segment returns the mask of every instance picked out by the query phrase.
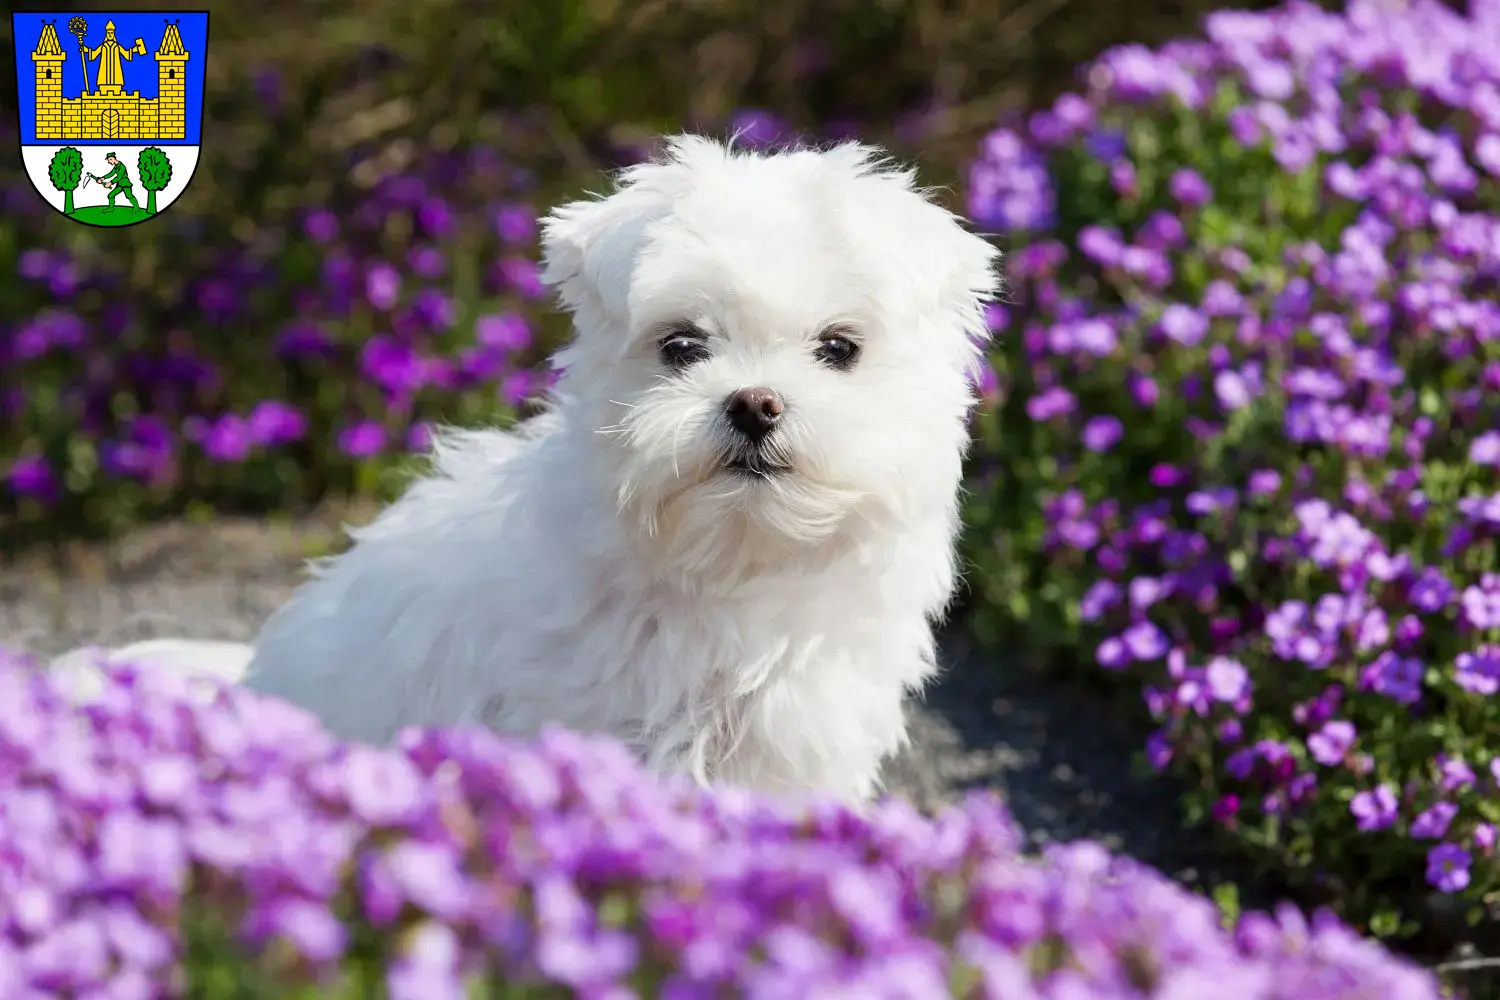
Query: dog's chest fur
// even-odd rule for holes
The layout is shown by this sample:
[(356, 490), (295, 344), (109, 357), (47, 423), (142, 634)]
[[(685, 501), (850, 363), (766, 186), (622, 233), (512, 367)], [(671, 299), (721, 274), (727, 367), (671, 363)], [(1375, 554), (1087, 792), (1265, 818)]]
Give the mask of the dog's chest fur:
[[(862, 798), (875, 791), (881, 763), (904, 739), (903, 698), (923, 683), (933, 670), (930, 629), (919, 608), (896, 610), (866, 586), (850, 581), (781, 581), (742, 597), (692, 597), (628, 580), (601, 580), (596, 602), (575, 622), (561, 617), (529, 632), (528, 648), (518, 649), (514, 637), (506, 645), (507, 665), (496, 676), (504, 681), (486, 700), (479, 720), (499, 731), (530, 734), (549, 722), (617, 735), (659, 773), (688, 773), (699, 779), (783, 790), (819, 787)], [(884, 611), (885, 621), (867, 620)]]
[[(952, 512), (809, 572), (806, 565), (715, 591), (666, 586), (644, 568), (604, 520), (592, 519), (567, 490), (507, 490), (511, 481), (474, 471), (501, 468), (496, 456), (478, 452), (463, 467), (468, 474), (421, 481), (358, 536), (358, 545), (326, 566), (265, 626), (246, 684), (310, 708), (341, 738), (388, 743), (402, 727), (482, 723), (504, 733), (529, 736), (550, 724), (614, 735), (633, 747), (655, 771), (772, 790), (820, 789), (861, 799), (876, 791), (881, 762), (904, 741), (903, 700), (935, 672), (929, 616), (937, 614), (952, 590)], [(555, 483), (542, 469), (527, 468), (526, 485)], [(499, 435), (472, 443), (476, 451), (510, 446)], [(522, 468), (544, 459), (540, 449), (517, 459)]]

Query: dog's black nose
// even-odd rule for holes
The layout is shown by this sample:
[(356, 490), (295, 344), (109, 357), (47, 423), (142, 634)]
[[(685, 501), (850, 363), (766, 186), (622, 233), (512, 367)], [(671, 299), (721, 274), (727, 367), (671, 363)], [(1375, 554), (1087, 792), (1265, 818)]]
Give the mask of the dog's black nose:
[(770, 432), (785, 409), (784, 403), (780, 396), (770, 389), (762, 387), (740, 388), (725, 400), (725, 413), (731, 425), (743, 435), (753, 441), (761, 440)]

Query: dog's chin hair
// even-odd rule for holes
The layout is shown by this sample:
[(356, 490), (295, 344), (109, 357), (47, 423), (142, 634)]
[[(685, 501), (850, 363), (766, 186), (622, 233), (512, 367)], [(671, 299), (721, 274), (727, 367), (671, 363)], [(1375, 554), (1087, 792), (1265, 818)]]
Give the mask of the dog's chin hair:
[(852, 519), (858, 519), (866, 497), (855, 490), (829, 485), (792, 466), (787, 471), (759, 476), (733, 472), (716, 456), (664, 469), (657, 462), (622, 470), (616, 503), (623, 521), (660, 571), (694, 581), (705, 589), (732, 588), (763, 572), (793, 564), (808, 566), (830, 560), (845, 551)]
[(848, 529), (862, 498), (858, 493), (821, 484), (794, 472), (753, 480), (727, 472), (675, 494), (649, 513), (646, 538), (656, 557), (682, 574), (712, 584), (734, 586), (758, 574), (795, 565), (819, 564), (842, 553), (852, 536)]

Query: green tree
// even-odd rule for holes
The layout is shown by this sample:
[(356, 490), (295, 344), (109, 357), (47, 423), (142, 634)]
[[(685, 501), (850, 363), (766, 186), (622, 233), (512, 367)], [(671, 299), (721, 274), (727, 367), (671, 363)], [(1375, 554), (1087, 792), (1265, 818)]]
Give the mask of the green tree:
[(148, 192), (146, 209), (149, 214), (157, 213), (157, 192), (163, 190), (171, 180), (172, 172), (171, 162), (161, 148), (149, 147), (142, 150), (138, 158), (138, 171), (141, 184)]
[(56, 152), (49, 165), (49, 177), (54, 187), (65, 194), (64, 213), (70, 215), (74, 214), (74, 192), (79, 185), (82, 176), (83, 160), (79, 150), (72, 147), (65, 147)]

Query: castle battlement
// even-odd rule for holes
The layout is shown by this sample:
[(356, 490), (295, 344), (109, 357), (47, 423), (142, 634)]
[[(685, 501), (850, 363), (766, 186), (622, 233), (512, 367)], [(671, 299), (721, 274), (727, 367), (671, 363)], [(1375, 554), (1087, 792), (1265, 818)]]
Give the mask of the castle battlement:
[(184, 139), (186, 135), (186, 83), (180, 66), (190, 58), (176, 24), (169, 22), (155, 54), (158, 82), (156, 98), (141, 98), (140, 92), (92, 93), (63, 96), (61, 65), (70, 54), (63, 48), (53, 21), (44, 23), (38, 43), (31, 56), (35, 66), (35, 139), (56, 141), (114, 139), (142, 141)]

